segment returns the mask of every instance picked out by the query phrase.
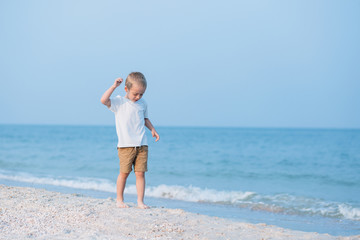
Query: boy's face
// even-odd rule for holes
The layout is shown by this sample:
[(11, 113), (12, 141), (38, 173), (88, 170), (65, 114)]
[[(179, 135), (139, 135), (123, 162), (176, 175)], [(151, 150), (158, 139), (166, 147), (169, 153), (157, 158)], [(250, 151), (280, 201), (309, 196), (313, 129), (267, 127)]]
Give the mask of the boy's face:
[(127, 94), (124, 96), (133, 102), (135, 102), (142, 98), (142, 97), (145, 92), (146, 88), (140, 84), (134, 82), (131, 88), (132, 89), (128, 89), (125, 85), (125, 90)]

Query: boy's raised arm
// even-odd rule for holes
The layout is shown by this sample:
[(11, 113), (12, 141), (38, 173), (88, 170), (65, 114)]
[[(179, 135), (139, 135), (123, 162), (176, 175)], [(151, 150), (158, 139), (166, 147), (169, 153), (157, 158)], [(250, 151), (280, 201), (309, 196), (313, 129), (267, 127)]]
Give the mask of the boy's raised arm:
[(107, 90), (105, 92), (101, 98), (101, 103), (105, 105), (109, 108), (110, 108), (111, 104), (110, 97), (114, 91), (123, 81), (123, 79), (121, 78), (117, 78), (112, 86)]

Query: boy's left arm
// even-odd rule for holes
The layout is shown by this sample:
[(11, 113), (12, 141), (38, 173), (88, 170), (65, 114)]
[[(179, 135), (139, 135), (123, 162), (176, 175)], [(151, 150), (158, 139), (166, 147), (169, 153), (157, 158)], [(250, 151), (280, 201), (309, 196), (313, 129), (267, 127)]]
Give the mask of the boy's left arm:
[(145, 118), (145, 125), (151, 132), (153, 137), (157, 138), (156, 139), (155, 141), (157, 142), (160, 138), (159, 134), (156, 131), (150, 120), (147, 118)]

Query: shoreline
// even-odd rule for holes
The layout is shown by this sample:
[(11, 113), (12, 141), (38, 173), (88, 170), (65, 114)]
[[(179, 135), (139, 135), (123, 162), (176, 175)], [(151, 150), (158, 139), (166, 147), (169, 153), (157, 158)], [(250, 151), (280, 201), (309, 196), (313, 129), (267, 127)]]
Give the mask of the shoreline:
[[(232, 221), (256, 224), (263, 223), (297, 231), (308, 232), (316, 232), (322, 234), (328, 234), (334, 236), (352, 236), (360, 234), (359, 227), (359, 223), (346, 220), (331, 218), (327, 218), (312, 216), (305, 216), (258, 211), (247, 208), (238, 208), (230, 205), (216, 204), (200, 202), (183, 201), (174, 199), (152, 197), (146, 196), (145, 202), (148, 206), (155, 206), (170, 209), (181, 209), (187, 212), (214, 217), (224, 218)], [(65, 194), (76, 194), (98, 199), (116, 198), (116, 193), (105, 191), (67, 187), (59, 185), (34, 183), (0, 179), (0, 185), (19, 187), (27, 187), (39, 189), (44, 189), (53, 192), (57, 192)], [(124, 193), (125, 202), (137, 202), (137, 195)]]
[(136, 208), (135, 204), (129, 204), (131, 208), (125, 209), (116, 208), (116, 203), (114, 198), (100, 199), (88, 197), (78, 194), (68, 194), (27, 187), (12, 187), (0, 184), (0, 227), (3, 239), (21, 239), (25, 238), (48, 239), (72, 239), (76, 238), (85, 239), (93, 238), (98, 239), (227, 239), (345, 239), (360, 239), (360, 235), (356, 236), (332, 236), (328, 234), (320, 234), (312, 232), (305, 232), (281, 228), (273, 225), (244, 223), (221, 218), (186, 212), (181, 209), (169, 209), (161, 207), (155, 207), (145, 210)]

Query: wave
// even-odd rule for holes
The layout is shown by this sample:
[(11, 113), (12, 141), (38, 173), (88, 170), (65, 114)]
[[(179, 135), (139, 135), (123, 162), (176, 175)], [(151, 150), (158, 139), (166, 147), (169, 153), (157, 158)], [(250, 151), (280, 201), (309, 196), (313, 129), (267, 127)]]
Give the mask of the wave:
[[(212, 189), (203, 189), (198, 187), (190, 186), (186, 187), (182, 186), (176, 186), (160, 185), (155, 187), (147, 187), (146, 192), (146, 196), (171, 199), (194, 202), (199, 202), (230, 205), (242, 208), (248, 208), (253, 210), (277, 213), (299, 215), (306, 215), (328, 217), (360, 221), (360, 208), (346, 203), (330, 202), (319, 199), (296, 196), (288, 194), (264, 195), (253, 192), (229, 191), (220, 191)], [(130, 186), (126, 189), (129, 194), (136, 194), (136, 186)]]
[[(235, 207), (251, 209), (257, 211), (264, 211), (276, 213), (298, 215), (318, 216), (351, 220), (356, 221), (360, 221), (360, 207), (345, 203), (332, 202), (319, 199), (296, 196), (288, 194), (264, 195), (253, 192), (231, 191), (221, 191), (213, 189), (201, 188), (193, 186), (178, 186), (161, 185), (157, 186), (147, 186), (145, 195), (149, 197), (171, 199), (191, 202), (217, 204), (230, 205)], [(116, 183), (106, 179), (91, 178), (49, 177), (37, 177), (26, 173), (6, 174), (0, 172), (0, 179), (35, 184), (49, 185), (88, 190), (93, 190), (116, 193)], [(125, 194), (136, 194), (136, 185), (128, 185), (125, 190)]]
[(35, 184), (44, 185), (48, 185), (64, 187), (79, 189), (92, 190), (111, 192), (113, 193), (116, 192), (116, 185), (108, 180), (104, 179), (79, 177), (75, 178), (68, 178), (64, 177), (60, 178), (46, 177), (37, 177), (30, 174), (24, 173), (18, 173), (15, 175), (9, 175), (0, 173), (0, 179)]
[[(256, 193), (251, 192), (229, 191), (220, 191), (212, 189), (204, 189), (196, 187), (190, 186), (186, 187), (182, 186), (176, 186), (160, 185), (155, 187), (150, 187), (152, 186), (146, 188), (146, 195), (151, 197), (172, 199), (193, 202), (217, 203), (230, 204), (234, 204), (239, 201), (245, 201)], [(136, 194), (136, 186), (130, 186), (126, 189), (129, 194)]]

